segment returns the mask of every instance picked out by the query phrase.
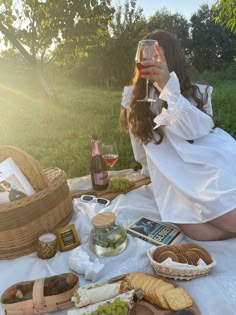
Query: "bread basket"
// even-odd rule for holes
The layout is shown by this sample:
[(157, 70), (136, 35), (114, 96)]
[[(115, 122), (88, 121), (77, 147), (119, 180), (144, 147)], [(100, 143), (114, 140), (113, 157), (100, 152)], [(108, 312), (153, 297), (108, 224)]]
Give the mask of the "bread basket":
[(151, 247), (147, 252), (147, 253), (150, 263), (156, 274), (164, 277), (171, 278), (177, 280), (190, 280), (199, 277), (207, 275), (215, 265), (216, 263), (214, 259), (212, 263), (208, 265), (204, 265), (198, 266), (183, 264), (176, 264), (176, 263), (172, 265), (164, 262), (160, 263), (157, 262), (153, 260), (153, 254), (156, 249), (156, 247)]
[(0, 163), (10, 157), (20, 169), (33, 187), (36, 192), (31, 196), (25, 197), (21, 199), (0, 205), (0, 259), (9, 259), (28, 254), (36, 251), (38, 235), (48, 231), (53, 231), (67, 224), (70, 220), (73, 214), (72, 200), (67, 183), (65, 172), (58, 168), (52, 168), (42, 169), (38, 162), (25, 152), (17, 148), (9, 146), (0, 147)]

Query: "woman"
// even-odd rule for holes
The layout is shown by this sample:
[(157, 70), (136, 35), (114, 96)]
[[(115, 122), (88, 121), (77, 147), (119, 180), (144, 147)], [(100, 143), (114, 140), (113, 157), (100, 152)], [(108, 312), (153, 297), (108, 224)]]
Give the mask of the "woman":
[[(121, 119), (124, 123), (126, 113), (135, 159), (143, 165), (143, 173), (150, 174), (155, 199), (163, 221), (177, 224), (188, 237), (198, 240), (220, 240), (236, 237), (236, 143), (234, 139), (220, 128), (216, 128), (212, 116), (211, 97), (212, 87), (193, 84), (190, 80), (187, 64), (178, 42), (172, 34), (164, 31), (157, 31), (148, 34), (144, 39), (156, 39), (158, 43), (155, 48), (157, 57), (152, 60), (142, 62), (144, 66), (149, 66), (140, 71), (136, 70), (133, 78), (132, 87), (126, 87), (123, 93)], [(150, 79), (149, 97), (157, 101), (149, 103), (137, 102), (137, 100), (143, 98), (145, 93), (145, 78)]]

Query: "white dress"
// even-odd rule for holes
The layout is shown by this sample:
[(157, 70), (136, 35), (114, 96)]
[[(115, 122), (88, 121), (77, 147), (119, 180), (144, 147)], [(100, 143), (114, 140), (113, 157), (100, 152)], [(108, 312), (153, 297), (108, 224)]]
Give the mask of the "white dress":
[[(161, 126), (164, 133), (164, 137), (161, 144), (157, 145), (151, 142), (143, 146), (130, 131), (130, 136), (135, 159), (142, 164), (142, 172), (150, 176), (154, 195), (162, 220), (166, 222), (179, 223), (204, 223), (220, 216), (236, 208), (236, 141), (228, 134), (220, 128), (213, 129), (213, 119), (198, 109), (180, 93), (180, 85), (176, 75), (173, 71), (169, 80), (158, 98), (168, 103), (168, 109), (163, 108), (160, 114), (160, 104), (154, 88), (150, 88), (150, 97), (154, 97), (158, 101), (151, 103), (151, 109), (157, 116), (153, 119), (156, 124), (155, 128)], [(121, 106), (129, 108), (132, 92), (132, 86), (124, 88)], [(212, 115), (211, 96), (213, 88), (208, 87), (208, 101), (203, 108)], [(207, 87), (203, 85), (199, 85), (200, 91), (204, 93)], [(192, 144), (185, 140), (195, 140)]]

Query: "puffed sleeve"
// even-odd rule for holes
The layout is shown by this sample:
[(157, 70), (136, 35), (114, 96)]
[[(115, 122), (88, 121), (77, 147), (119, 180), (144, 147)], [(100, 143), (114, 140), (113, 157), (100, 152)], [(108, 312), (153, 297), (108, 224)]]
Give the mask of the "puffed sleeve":
[[(154, 118), (156, 125), (154, 129), (160, 126), (164, 126), (169, 132), (174, 134), (179, 137), (186, 140), (193, 140), (199, 138), (208, 134), (212, 129), (214, 125), (213, 119), (208, 115), (196, 107), (188, 100), (181, 94), (180, 89), (179, 81), (175, 73), (171, 72), (169, 80), (164, 88), (161, 92), (159, 98), (164, 101), (166, 101), (168, 105), (168, 109), (163, 108), (161, 113)], [(211, 106), (211, 103), (205, 105), (207, 106)]]
[[(129, 127), (129, 134), (135, 160), (142, 165), (142, 168), (141, 173), (147, 176), (149, 176), (149, 172), (147, 164), (146, 153), (142, 144), (133, 134)], [(122, 95), (121, 104), (123, 107), (127, 109), (127, 114), (130, 107), (130, 104), (132, 96), (132, 86), (125, 86)]]
[(203, 97), (207, 97), (207, 98), (206, 104), (204, 104), (203, 108), (207, 114), (211, 115), (211, 116), (213, 115), (212, 102), (212, 97), (213, 87), (199, 84), (198, 85), (200, 92), (205, 96)]
[(132, 86), (125, 86), (122, 93), (121, 105), (125, 108), (127, 109), (130, 108), (130, 104), (132, 96)]

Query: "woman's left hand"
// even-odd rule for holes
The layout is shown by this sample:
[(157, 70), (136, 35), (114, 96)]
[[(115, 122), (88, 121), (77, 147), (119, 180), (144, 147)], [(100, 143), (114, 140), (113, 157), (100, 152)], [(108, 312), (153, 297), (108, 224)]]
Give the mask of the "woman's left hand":
[(157, 43), (154, 47), (155, 52), (158, 58), (156, 59), (144, 61), (141, 62), (142, 65), (146, 67), (140, 71), (140, 76), (145, 79), (148, 79), (154, 82), (157, 82), (158, 85), (162, 90), (170, 78), (169, 70), (164, 56), (158, 44)]

